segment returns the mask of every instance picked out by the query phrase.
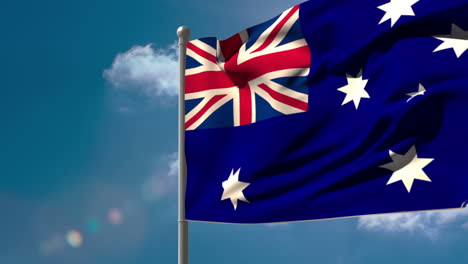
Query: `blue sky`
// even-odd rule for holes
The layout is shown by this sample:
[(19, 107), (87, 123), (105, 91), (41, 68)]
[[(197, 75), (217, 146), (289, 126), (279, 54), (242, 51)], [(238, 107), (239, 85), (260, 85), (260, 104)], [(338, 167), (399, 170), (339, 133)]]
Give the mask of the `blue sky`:
[[(3, 150), (0, 154), (0, 264), (53, 263), (142, 263), (175, 263), (177, 259), (177, 221), (176, 180), (177, 170), (175, 156), (177, 149), (177, 69), (175, 43), (177, 26), (186, 25), (192, 29), (192, 39), (207, 36), (227, 37), (245, 28), (269, 19), (299, 1), (254, 1), (240, 0), (228, 3), (208, 0), (158, 1), (141, 0), (133, 1), (43, 1), (26, 3), (6, 0), (0, 10), (1, 85), (0, 108), (1, 117), (0, 144)], [(190, 223), (190, 263), (427, 263), (468, 263), (468, 215), (466, 210), (355, 218), (301, 223), (265, 225), (236, 225), (201, 223)]]

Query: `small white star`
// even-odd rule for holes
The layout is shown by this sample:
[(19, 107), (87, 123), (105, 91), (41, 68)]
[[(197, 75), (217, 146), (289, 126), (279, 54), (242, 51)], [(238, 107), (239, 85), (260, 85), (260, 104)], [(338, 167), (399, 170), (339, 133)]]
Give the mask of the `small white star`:
[(391, 20), (391, 27), (399, 20), (401, 16), (415, 16), (415, 14), (412, 8), (412, 4), (413, 5), (419, 1), (420, 0), (389, 0), (391, 1), (383, 5), (376, 7), (386, 12), (384, 16), (382, 18), (379, 23), (380, 24), (388, 20)]
[(395, 153), (389, 150), (389, 154), (393, 161), (393, 162), (382, 165), (380, 167), (393, 171), (392, 175), (387, 183), (387, 185), (394, 183), (401, 180), (409, 193), (411, 190), (413, 183), (415, 179), (431, 182), (431, 180), (425, 173), (422, 169), (435, 159), (429, 158), (418, 158), (414, 144), (407, 152), (407, 153), (403, 155)]
[(232, 170), (230, 175), (228, 179), (222, 183), (222, 186), (224, 190), (221, 200), (230, 199), (235, 211), (237, 208), (237, 200), (241, 200), (248, 203), (249, 202), (244, 195), (242, 191), (248, 186), (251, 184), (249, 183), (239, 181), (239, 177), (240, 167), (234, 174), (234, 170)]
[(434, 38), (444, 41), (432, 52), (436, 52), (442, 50), (449, 49), (453, 49), (458, 59), (467, 49), (468, 51), (468, 30), (466, 31), (463, 30), (456, 25), (452, 23), (451, 34), (449, 35), (439, 36)]
[(343, 101), (342, 104), (343, 105), (351, 101), (353, 101), (356, 109), (359, 109), (358, 108), (361, 98), (371, 98), (365, 89), (365, 87), (368, 81), (367, 79), (363, 79), (361, 74), (359, 74), (360, 76), (355, 78), (349, 75), (347, 75), (347, 80), (348, 84), (342, 87), (337, 89), (337, 90), (346, 94), (346, 96)]
[(405, 94), (408, 96), (410, 96), (410, 98), (408, 98), (407, 102), (408, 102), (415, 97), (419, 95), (424, 95), (426, 91), (423, 85), (421, 84), (419, 84), (418, 91), (416, 92)]

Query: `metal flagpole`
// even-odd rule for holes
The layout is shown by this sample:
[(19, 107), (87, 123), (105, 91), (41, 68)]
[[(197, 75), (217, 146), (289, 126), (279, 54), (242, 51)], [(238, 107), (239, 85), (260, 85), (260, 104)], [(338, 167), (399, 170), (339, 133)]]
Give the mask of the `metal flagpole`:
[(188, 264), (188, 223), (185, 217), (185, 206), (186, 176), (185, 147), (185, 78), (186, 56), (186, 44), (190, 35), (190, 30), (187, 26), (182, 26), (177, 29), (177, 34), (179, 38), (179, 71), (180, 75), (179, 98), (179, 129), (178, 148), (179, 170), (179, 186), (178, 191), (179, 195), (178, 200), (178, 264)]

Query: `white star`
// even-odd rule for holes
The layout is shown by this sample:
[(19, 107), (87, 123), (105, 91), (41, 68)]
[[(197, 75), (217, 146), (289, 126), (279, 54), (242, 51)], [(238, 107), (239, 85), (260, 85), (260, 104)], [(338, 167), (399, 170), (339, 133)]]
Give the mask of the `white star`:
[(409, 193), (411, 189), (413, 183), (415, 179), (431, 182), (431, 180), (425, 173), (422, 169), (435, 159), (429, 158), (418, 158), (414, 144), (407, 152), (406, 154), (402, 155), (393, 152), (389, 149), (389, 154), (393, 161), (393, 162), (382, 165), (380, 167), (388, 169), (394, 172), (387, 183), (387, 185), (394, 183), (401, 180)]
[(422, 84), (419, 84), (418, 91), (416, 92), (405, 94), (408, 96), (410, 96), (410, 98), (408, 98), (407, 102), (408, 102), (415, 97), (419, 95), (424, 95), (426, 90), (425, 89)]
[(234, 170), (232, 170), (230, 175), (228, 179), (222, 183), (222, 186), (224, 190), (221, 200), (230, 199), (233, 205), (235, 211), (237, 208), (237, 200), (241, 200), (248, 203), (249, 202), (244, 195), (242, 191), (248, 186), (251, 184), (249, 183), (239, 181), (239, 177), (240, 167), (234, 174)]
[(355, 78), (349, 75), (347, 75), (347, 80), (348, 84), (342, 87), (337, 89), (337, 90), (346, 94), (346, 96), (343, 101), (342, 104), (343, 105), (351, 101), (353, 101), (356, 108), (357, 110), (359, 105), (361, 98), (370, 98), (369, 94), (366, 92), (365, 87), (368, 81), (367, 79), (362, 79), (362, 74), (358, 74), (361, 76)]
[(438, 51), (452, 48), (454, 51), (458, 59), (467, 49), (468, 51), (468, 30), (466, 31), (463, 30), (456, 25), (452, 23), (451, 34), (449, 35), (439, 36), (434, 38), (444, 41), (432, 52), (436, 52)]
[(398, 21), (400, 17), (405, 15), (408, 16), (415, 16), (415, 14), (412, 8), (412, 4), (413, 5), (419, 1), (420, 0), (389, 0), (391, 1), (383, 5), (376, 7), (386, 12), (385, 14), (382, 18), (379, 23), (380, 24), (390, 19), (391, 21), (391, 28)]

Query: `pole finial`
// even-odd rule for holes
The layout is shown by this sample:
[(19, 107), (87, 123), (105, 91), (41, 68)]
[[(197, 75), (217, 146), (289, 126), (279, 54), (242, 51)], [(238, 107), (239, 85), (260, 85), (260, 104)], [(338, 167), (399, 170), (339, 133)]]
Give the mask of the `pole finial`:
[(187, 26), (180, 26), (177, 30), (177, 34), (179, 38), (179, 44), (185, 44), (188, 40), (190, 36), (191, 31), (190, 30)]

